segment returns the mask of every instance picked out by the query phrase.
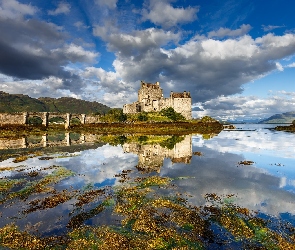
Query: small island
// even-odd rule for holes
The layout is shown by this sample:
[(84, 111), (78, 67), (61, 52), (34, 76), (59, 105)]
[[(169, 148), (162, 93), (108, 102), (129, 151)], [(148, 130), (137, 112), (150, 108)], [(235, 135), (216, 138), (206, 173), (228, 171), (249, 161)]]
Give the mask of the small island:
[(287, 126), (277, 126), (276, 125), (275, 130), (280, 131), (290, 132), (295, 133), (295, 120), (293, 120), (291, 125)]

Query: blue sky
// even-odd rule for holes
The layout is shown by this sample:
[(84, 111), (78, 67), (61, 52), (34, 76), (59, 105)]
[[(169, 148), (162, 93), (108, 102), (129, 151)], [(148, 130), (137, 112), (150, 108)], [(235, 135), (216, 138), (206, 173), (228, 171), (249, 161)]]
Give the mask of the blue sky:
[(294, 18), (295, 2), (291, 0), (274, 0), (270, 1), (258, 0), (210, 0), (161, 0), (86, 0), (49, 1), (31, 0), (0, 0), (0, 90), (10, 93), (20, 93), (35, 97), (49, 96), (54, 97), (70, 96), (91, 101), (97, 101), (113, 107), (120, 107), (124, 104), (136, 101), (140, 80), (151, 82), (159, 81), (167, 97), (171, 90), (175, 92), (190, 91), (192, 96), (194, 117), (206, 115), (224, 119), (234, 119), (263, 118), (274, 114), (295, 110), (295, 23)]

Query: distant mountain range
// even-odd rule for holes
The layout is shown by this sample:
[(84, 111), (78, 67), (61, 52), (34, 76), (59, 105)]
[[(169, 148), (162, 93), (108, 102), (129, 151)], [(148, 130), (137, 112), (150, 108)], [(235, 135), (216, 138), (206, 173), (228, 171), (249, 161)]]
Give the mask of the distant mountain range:
[(261, 121), (258, 122), (260, 123), (292, 123), (293, 120), (295, 120), (295, 113), (293, 110), (292, 112), (288, 112), (280, 114), (276, 114), (268, 118)]
[(258, 123), (260, 123), (258, 122), (262, 119), (245, 119), (241, 120), (228, 120), (228, 123), (233, 124), (241, 124), (250, 123), (255, 123), (253, 124)]
[(56, 98), (42, 97), (37, 99), (29, 97), (30, 96), (19, 94), (10, 94), (0, 91), (0, 113), (25, 112), (25, 111), (32, 112), (50, 112), (73, 113), (91, 114), (96, 113), (103, 114), (108, 112), (111, 108), (107, 106), (97, 102), (92, 102), (78, 99), (69, 97)]
[(290, 111), (292, 112), (288, 112), (280, 114), (276, 114), (268, 118), (262, 120), (257, 118), (253, 119), (234, 120), (228, 120), (227, 123), (234, 124), (253, 123), (265, 124), (269, 124), (288, 123), (292, 123), (293, 120), (295, 120), (295, 111)]

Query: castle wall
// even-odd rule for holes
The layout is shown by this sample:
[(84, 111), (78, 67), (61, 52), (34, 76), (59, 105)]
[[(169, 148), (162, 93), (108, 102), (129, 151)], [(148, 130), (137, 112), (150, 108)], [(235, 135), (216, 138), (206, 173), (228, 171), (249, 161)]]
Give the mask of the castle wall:
[(160, 100), (160, 109), (159, 111), (166, 108), (171, 107), (173, 107), (172, 102), (170, 98), (163, 98), (161, 99)]
[(191, 108), (191, 98), (173, 98), (172, 102), (172, 106), (176, 112), (180, 113), (187, 119), (192, 119)]
[(153, 99), (144, 99), (143, 103), (142, 104), (142, 111), (149, 112), (156, 112), (160, 110), (159, 107), (159, 100), (157, 99), (151, 100)]
[(140, 105), (136, 102), (135, 102), (131, 104), (125, 104), (123, 107), (123, 113), (129, 113), (131, 114), (139, 112), (136, 110), (140, 109), (141, 110), (138, 105)]

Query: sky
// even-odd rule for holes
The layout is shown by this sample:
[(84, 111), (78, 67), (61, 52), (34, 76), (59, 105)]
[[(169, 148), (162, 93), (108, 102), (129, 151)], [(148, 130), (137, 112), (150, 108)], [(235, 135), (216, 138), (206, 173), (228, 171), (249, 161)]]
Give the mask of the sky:
[(131, 103), (137, 100), (137, 94), (141, 80), (152, 83), (159, 81), (166, 98), (171, 91), (178, 92), (191, 91), (194, 118), (208, 115), (220, 119), (262, 119), (278, 113), (295, 111), (295, 1), (291, 0), (209, 0), (68, 0), (64, 1), (56, 0), (49, 1), (31, 0), (0, 0), (0, 90), (12, 94), (25, 94), (35, 98), (42, 97), (72, 97), (92, 101), (97, 101), (112, 107), (122, 107), (126, 103)]

